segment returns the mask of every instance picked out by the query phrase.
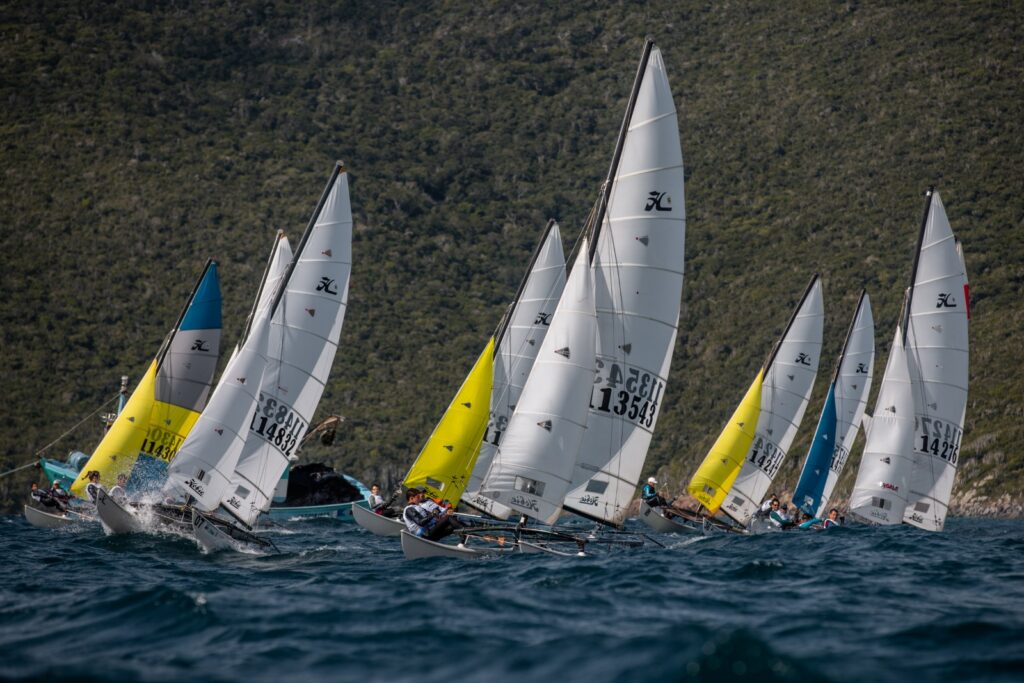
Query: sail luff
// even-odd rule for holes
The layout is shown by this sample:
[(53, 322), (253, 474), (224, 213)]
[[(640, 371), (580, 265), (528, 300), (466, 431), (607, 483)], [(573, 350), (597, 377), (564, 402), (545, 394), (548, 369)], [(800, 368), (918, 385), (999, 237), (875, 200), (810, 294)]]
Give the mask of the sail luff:
[(923, 216), (921, 222), (907, 292), (904, 303), (904, 316), (900, 322), (904, 337), (902, 341), (903, 347), (907, 346), (907, 335), (911, 326), (909, 320), (921, 255), (923, 249), (926, 230), (931, 212), (934, 189), (931, 185), (925, 193)]
[(164, 340), (156, 356), (157, 367), (161, 365), (172, 343), (173, 339), (181, 324), (209, 270), (217, 266), (217, 262), (213, 259), (209, 257), (200, 275), (195, 282), (191, 291), (187, 299), (170, 331)]

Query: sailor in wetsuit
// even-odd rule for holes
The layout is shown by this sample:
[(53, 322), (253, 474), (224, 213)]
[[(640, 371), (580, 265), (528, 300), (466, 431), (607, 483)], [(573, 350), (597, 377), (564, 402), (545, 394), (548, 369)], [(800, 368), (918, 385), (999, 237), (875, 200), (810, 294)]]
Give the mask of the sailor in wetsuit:
[(839, 514), (837, 508), (832, 508), (829, 513), (828, 518), (823, 521), (822, 528), (825, 529), (841, 526), (841, 523), (839, 519)]
[(416, 488), (407, 490), (406, 495), (408, 504), (404, 509), (402, 517), (408, 531), (414, 535), (436, 541), (454, 532), (453, 526), (449, 517), (450, 511), (443, 515), (438, 515), (423, 505), (424, 493)]
[(380, 494), (380, 489), (379, 485), (375, 483), (371, 487), (369, 496), (367, 500), (370, 509), (378, 513), (384, 508), (385, 502), (383, 498)]
[(669, 502), (657, 492), (655, 487), (658, 482), (654, 476), (648, 478), (647, 482), (642, 490), (642, 499), (650, 508), (661, 507), (665, 507), (669, 506)]
[(101, 491), (100, 478), (100, 472), (97, 470), (93, 470), (87, 473), (88, 484), (86, 485), (85, 490), (91, 502), (96, 503), (100, 489)]
[[(42, 502), (49, 507), (51, 504), (61, 512), (67, 511), (70, 498), (67, 492), (62, 489), (59, 479), (54, 481), (47, 497), (43, 497)], [(47, 503), (47, 498), (50, 502)]]

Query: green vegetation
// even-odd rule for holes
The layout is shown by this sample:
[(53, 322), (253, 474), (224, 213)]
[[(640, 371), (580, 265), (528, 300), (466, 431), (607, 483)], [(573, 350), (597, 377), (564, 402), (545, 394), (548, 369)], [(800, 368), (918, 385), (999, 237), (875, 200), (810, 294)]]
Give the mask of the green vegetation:
[[(706, 452), (778, 335), (811, 272), (822, 271), (826, 294), (826, 359), (836, 356), (861, 286), (869, 289), (878, 326), (876, 376), (880, 376), (912, 260), (924, 188), (935, 183), (965, 248), (973, 295), (971, 390), (959, 486), (988, 494), (1019, 493), (1024, 482), (1024, 380), (1018, 354), (1024, 318), (1024, 204), (1020, 169), (1024, 168), (1024, 16), (1012, 2), (896, 3), (889, 8), (850, 2), (732, 3), (642, 3), (352, 2), (6, 3), (0, 13), (0, 166), (2, 382), (8, 397), (0, 427), (0, 470), (20, 463), (115, 392), (121, 373), (137, 380), (173, 321), (206, 257), (219, 259), (225, 298), (226, 348), (240, 329), (277, 227), (298, 238), (337, 157), (349, 165), (356, 223), (350, 305), (334, 372), (321, 408), (349, 418), (332, 447), (307, 448), (306, 458), (327, 460), (364, 479), (396, 480), (417, 452), (497, 322), (547, 218), (557, 217), (569, 242), (589, 209), (610, 158), (644, 34), (653, 34), (663, 51), (677, 102), (687, 177), (688, 247), (681, 325), (668, 393), (648, 462), (679, 488)], [(779, 477), (794, 484), (826, 387), (819, 380), (799, 438)], [(94, 446), (101, 426), (95, 419), (51, 454)], [(20, 500), (27, 478), (0, 479), (0, 503)]]

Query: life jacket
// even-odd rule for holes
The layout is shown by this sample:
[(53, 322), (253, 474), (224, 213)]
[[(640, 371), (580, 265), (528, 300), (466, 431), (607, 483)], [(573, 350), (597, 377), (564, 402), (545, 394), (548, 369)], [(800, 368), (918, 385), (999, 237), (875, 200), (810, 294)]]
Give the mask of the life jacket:
[(648, 483), (649, 484), (645, 484), (642, 490), (642, 497), (645, 502), (650, 500), (657, 496), (657, 492), (654, 486)]
[(840, 526), (839, 522), (829, 519), (825, 519), (823, 523), (823, 529), (827, 529), (835, 526), (836, 527)]
[(417, 536), (424, 536), (433, 525), (436, 518), (428, 511), (420, 505), (415, 504), (411, 504), (405, 507), (402, 517), (408, 531)]

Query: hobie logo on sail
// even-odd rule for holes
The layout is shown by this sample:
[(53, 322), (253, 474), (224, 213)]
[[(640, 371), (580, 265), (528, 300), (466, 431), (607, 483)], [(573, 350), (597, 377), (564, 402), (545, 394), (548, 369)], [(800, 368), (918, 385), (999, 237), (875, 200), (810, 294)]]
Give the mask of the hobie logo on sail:
[(956, 303), (955, 299), (951, 293), (939, 293), (936, 305), (936, 308), (953, 307), (955, 308), (957, 304)]
[(540, 325), (549, 326), (552, 314), (543, 312), (539, 312), (533, 324), (536, 325)]
[(593, 495), (586, 495), (579, 498), (579, 503), (585, 505), (598, 506), (599, 500), (597, 496)]
[(330, 295), (337, 295), (337, 290), (334, 279), (324, 276), (320, 281), (316, 288), (316, 291), (323, 291)]
[(654, 191), (649, 192), (647, 203), (644, 209), (647, 213), (653, 210), (660, 211), (671, 211), (671, 198), (667, 196), (665, 192)]
[(209, 352), (210, 350), (205, 341), (206, 340), (196, 339), (193, 344), (190, 350), (194, 351)]
[(240, 502), (237, 497), (233, 496), (226, 502), (236, 509), (240, 509)]
[(881, 487), (884, 489), (891, 490), (895, 492), (899, 492), (899, 486), (888, 482), (881, 482)]
[(535, 512), (539, 512), (539, 507), (535, 499), (529, 499), (520, 495), (515, 495), (510, 501), (510, 505), (535, 511)]
[(860, 374), (867, 374), (868, 372), (867, 367), (865, 363), (858, 363), (855, 373)]
[(205, 496), (205, 491), (204, 487), (195, 481), (195, 479), (189, 479), (186, 483), (188, 487), (195, 491), (197, 495), (201, 498)]
[(810, 366), (810, 357), (805, 353), (799, 353), (794, 362), (806, 366)]

